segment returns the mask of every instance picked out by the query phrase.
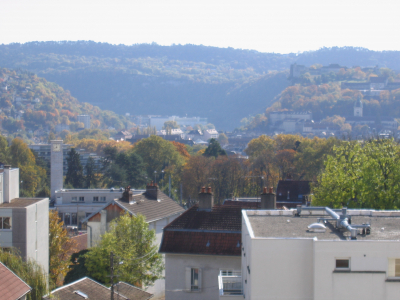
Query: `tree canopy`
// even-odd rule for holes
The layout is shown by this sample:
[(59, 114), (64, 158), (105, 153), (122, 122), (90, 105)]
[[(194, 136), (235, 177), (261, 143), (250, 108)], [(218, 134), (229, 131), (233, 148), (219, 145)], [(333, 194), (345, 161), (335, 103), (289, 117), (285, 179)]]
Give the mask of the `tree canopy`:
[(148, 226), (143, 215), (131, 216), (127, 213), (112, 221), (110, 225), (110, 230), (103, 235), (99, 244), (91, 249), (85, 256), (86, 260), (85, 265), (91, 277), (106, 284), (110, 284), (110, 254), (112, 251), (116, 258), (115, 261), (116, 269), (119, 275), (118, 279), (134, 285), (139, 283), (144, 286), (151, 285), (156, 280), (161, 278), (163, 268), (162, 255), (158, 253), (158, 247), (155, 241), (155, 230), (148, 230)]
[(400, 206), (400, 187), (399, 183), (400, 179), (400, 147), (394, 140), (372, 140), (361, 144), (356, 142), (345, 142), (341, 145), (334, 148), (334, 154), (329, 156), (325, 164), (325, 170), (320, 176), (318, 185), (314, 189), (315, 196), (313, 200), (313, 205), (339, 207), (343, 206), (363, 208), (386, 209), (398, 209)]

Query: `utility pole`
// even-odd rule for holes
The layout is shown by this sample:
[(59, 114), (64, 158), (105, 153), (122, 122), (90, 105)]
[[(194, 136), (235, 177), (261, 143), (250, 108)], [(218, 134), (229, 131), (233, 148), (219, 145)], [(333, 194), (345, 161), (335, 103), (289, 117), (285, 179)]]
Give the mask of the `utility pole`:
[(114, 255), (112, 251), (110, 254), (110, 270), (111, 276), (110, 274), (111, 284), (111, 300), (114, 300), (114, 282), (113, 280), (115, 276), (114, 275)]

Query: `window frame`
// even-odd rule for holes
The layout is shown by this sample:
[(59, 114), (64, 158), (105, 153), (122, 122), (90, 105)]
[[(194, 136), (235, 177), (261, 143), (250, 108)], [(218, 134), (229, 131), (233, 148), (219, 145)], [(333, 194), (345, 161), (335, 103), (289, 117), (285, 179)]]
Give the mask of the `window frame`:
[(106, 202), (106, 197), (104, 196), (100, 196), (99, 199), (100, 199), (99, 202)]
[[(191, 279), (190, 283), (191, 289), (192, 292), (196, 292), (200, 290), (199, 281), (199, 268), (191, 268)], [(195, 281), (197, 281), (197, 285), (196, 283)], [(195, 278), (196, 277), (198, 278)]]
[(83, 196), (79, 196), (79, 202), (83, 202), (86, 200), (84, 198), (86, 197)]
[[(350, 271), (351, 267), (351, 261), (350, 257), (336, 257), (335, 260), (335, 271)], [(338, 266), (338, 261), (346, 261), (348, 262), (348, 266), (346, 267), (342, 267)]]
[(78, 197), (77, 196), (73, 196), (72, 198), (71, 196), (71, 202), (78, 202)]
[(93, 202), (99, 202), (99, 196), (93, 196)]
[[(0, 231), (11, 231), (12, 229), (12, 217), (9, 217), (3, 216), (1, 217), (0, 218)], [(5, 219), (9, 219), (9, 225), (8, 223), (9, 228), (4, 228)]]

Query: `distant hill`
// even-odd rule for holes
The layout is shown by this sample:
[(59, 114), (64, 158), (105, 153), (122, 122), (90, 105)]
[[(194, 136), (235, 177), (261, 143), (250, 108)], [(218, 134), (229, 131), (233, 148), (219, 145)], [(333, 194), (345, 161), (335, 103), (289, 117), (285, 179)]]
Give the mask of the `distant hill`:
[(220, 129), (232, 129), (239, 126), (241, 119), (251, 114), (256, 114), (271, 105), (274, 98), (288, 86), (287, 71), (292, 63), (311, 65), (317, 63), (325, 65), (335, 63), (350, 67), (355, 65), (389, 67), (393, 69), (400, 69), (400, 52), (394, 51), (377, 52), (361, 48), (328, 48), (297, 54), (261, 53), (257, 51), (189, 45), (162, 46), (155, 44), (144, 44), (129, 46), (84, 41), (66, 42), (34, 42), (23, 44), (0, 45), (0, 67), (19, 68), (29, 70), (69, 90), (77, 99), (121, 114), (128, 113), (132, 115), (149, 114), (201, 116), (206, 117)]
[(5, 130), (10, 133), (41, 130), (54, 132), (56, 125), (61, 124), (68, 125), (72, 131), (82, 128), (83, 124), (78, 122), (77, 116), (81, 114), (88, 114), (91, 118), (92, 128), (106, 129), (111, 126), (117, 129), (125, 128), (127, 122), (126, 118), (111, 111), (104, 111), (93, 105), (88, 103), (81, 103), (68, 92), (53, 82), (49, 82), (33, 73), (25, 70), (11, 70), (4, 68), (0, 68), (0, 120), (3, 131)]

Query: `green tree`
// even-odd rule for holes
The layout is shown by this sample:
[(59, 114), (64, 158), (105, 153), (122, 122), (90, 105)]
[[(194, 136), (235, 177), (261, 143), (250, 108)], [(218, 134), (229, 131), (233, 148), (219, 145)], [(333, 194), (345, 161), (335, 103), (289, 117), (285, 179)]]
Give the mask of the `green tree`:
[(212, 156), (216, 158), (221, 155), (226, 155), (226, 151), (223, 149), (221, 147), (219, 143), (216, 139), (212, 138), (209, 143), (209, 145), (206, 149), (203, 155), (207, 157), (212, 157)]
[(31, 292), (27, 294), (27, 300), (41, 300), (44, 295), (48, 294), (47, 281), (47, 277), (44, 271), (44, 269), (33, 260), (29, 259), (25, 262), (15, 249), (10, 252), (4, 250), (0, 248), (0, 261), (5, 265), (13, 272), (24, 281), (32, 288)]
[[(154, 230), (149, 230), (143, 215), (132, 216), (125, 214), (111, 222), (110, 230), (103, 235), (99, 245), (92, 248), (85, 256), (86, 260), (85, 265), (91, 277), (106, 284), (110, 284), (110, 253), (113, 252), (116, 257), (116, 267), (119, 275), (118, 279), (131, 284), (141, 284), (146, 286), (161, 278), (163, 268), (162, 255), (158, 253)], [(117, 263), (122, 261), (122, 265)]]
[(314, 189), (315, 197), (312, 204), (316, 205), (339, 207), (343, 205), (350, 207), (372, 208), (379, 209), (398, 209), (400, 206), (400, 188), (399, 184), (400, 178), (400, 146), (392, 140), (373, 140), (368, 141), (363, 144), (351, 142), (342, 143), (342, 145), (334, 148), (334, 156), (329, 156), (325, 165), (325, 170), (320, 177), (319, 183)]
[(94, 157), (89, 157), (89, 158), (85, 167), (86, 174), (85, 179), (85, 184), (87, 188), (92, 188), (92, 187), (96, 188), (98, 183), (98, 181), (96, 177), (96, 169), (95, 162), (93, 158)]
[(71, 184), (74, 188), (80, 188), (83, 186), (84, 178), (83, 173), (83, 169), (80, 161), (80, 157), (79, 153), (76, 152), (74, 148), (71, 148), (71, 149), (68, 153), (67, 161), (68, 169), (65, 179), (65, 183), (67, 184)]
[(158, 136), (153, 135), (148, 138), (142, 140), (136, 143), (133, 149), (134, 153), (138, 154), (143, 160), (146, 169), (147, 175), (150, 179), (154, 177), (154, 171), (157, 171), (158, 175), (166, 166), (175, 166), (179, 168), (183, 166), (184, 162), (184, 159), (179, 153), (171, 142), (167, 141), (162, 138)]

